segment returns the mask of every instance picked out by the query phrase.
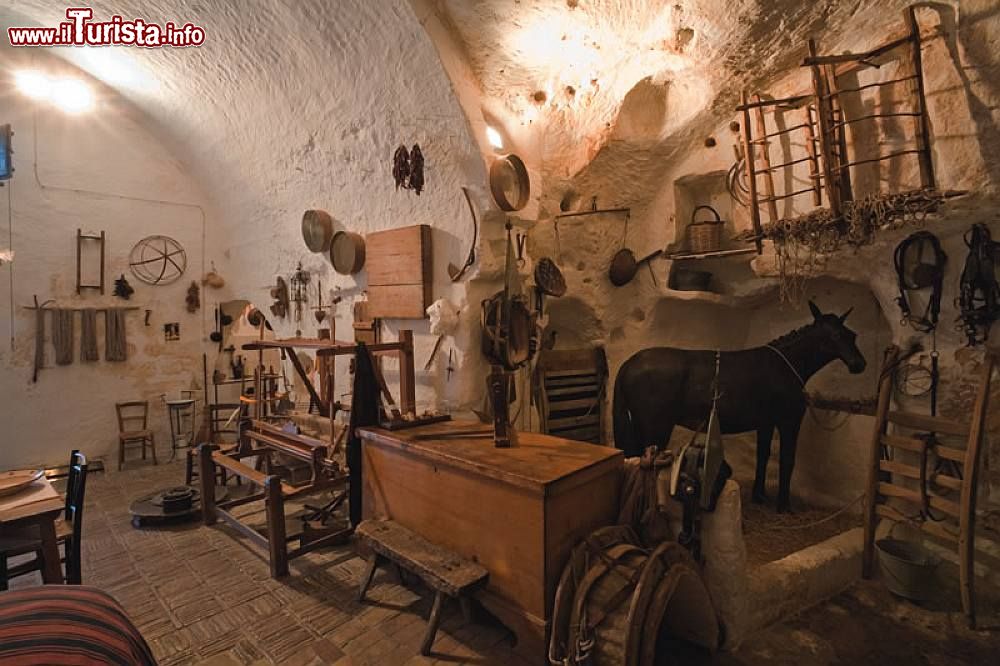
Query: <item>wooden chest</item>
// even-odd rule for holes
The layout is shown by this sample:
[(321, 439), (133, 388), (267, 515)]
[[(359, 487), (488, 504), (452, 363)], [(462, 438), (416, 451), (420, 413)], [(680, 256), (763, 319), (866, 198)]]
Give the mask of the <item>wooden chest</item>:
[(489, 585), (478, 596), (485, 607), (518, 635), (518, 651), (534, 662), (544, 659), (553, 599), (558, 581), (572, 548), (594, 529), (615, 523), (624, 457), (615, 449), (532, 433), (518, 433), (519, 447), (496, 449), (491, 438), (435, 438), (435, 434), (483, 428), (479, 423), (450, 422), (393, 432), (377, 428), (363, 429), (363, 514), (365, 518), (391, 518), (429, 540), (483, 565), (490, 573)]

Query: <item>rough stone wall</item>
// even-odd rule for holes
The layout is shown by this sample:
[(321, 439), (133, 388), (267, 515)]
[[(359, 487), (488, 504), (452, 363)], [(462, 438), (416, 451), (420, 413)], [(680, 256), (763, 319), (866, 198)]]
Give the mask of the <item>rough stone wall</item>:
[[(655, 283), (645, 268), (625, 288), (612, 288), (605, 275), (611, 256), (624, 245), (641, 257), (658, 248), (684, 248), (684, 231), (694, 205), (709, 200), (718, 205), (731, 233), (748, 227), (747, 212), (728, 201), (723, 185), (736, 137), (729, 128), (741, 90), (788, 94), (809, 88), (809, 71), (798, 67), (812, 36), (823, 53), (857, 52), (875, 46), (905, 31), (902, 11), (908, 2), (698, 2), (667, 6), (644, 2), (443, 2), (438, 3), (466, 50), (487, 107), (530, 166), (536, 206), (529, 241), (531, 257), (552, 256), (563, 269), (569, 286), (568, 298), (550, 304), (551, 325), (560, 331), (559, 347), (598, 343), (607, 347), (612, 373), (635, 350), (654, 345), (731, 349), (760, 343), (808, 320), (804, 304), (780, 306), (771, 247), (750, 269), (741, 261), (714, 261), (692, 266), (716, 273), (716, 294), (698, 296), (665, 289), (670, 262), (654, 262)], [(959, 236), (973, 222), (984, 221), (996, 228), (992, 196), (997, 186), (997, 59), (991, 48), (1000, 31), (993, 3), (962, 1), (920, 9), (921, 26), (940, 35), (925, 44), (923, 56), (938, 186), (971, 191), (967, 201), (952, 203), (929, 228), (941, 236), (950, 257), (938, 342), (944, 368), (942, 410), (967, 414), (970, 381), (979, 355), (961, 350), (962, 340), (952, 329), (957, 281), (965, 253)], [(909, 230), (882, 235), (873, 247), (831, 255), (814, 275), (831, 279), (808, 284), (805, 294), (830, 311), (860, 305), (867, 315), (851, 319), (871, 368), (876, 367), (885, 344), (905, 342), (913, 333), (900, 325), (890, 253)], [(851, 418), (830, 433), (808, 416), (803, 431), (795, 489), (813, 500), (837, 504), (856, 498), (861, 489), (870, 418)], [(859, 192), (912, 186), (917, 175), (914, 163), (899, 159), (884, 169), (864, 169), (858, 176)], [(813, 382), (822, 392), (861, 398), (874, 394), (872, 371), (855, 378), (836, 364)], [(876, 144), (891, 150), (913, 134), (902, 122), (852, 135), (851, 153), (866, 157)], [(611, 215), (553, 221), (560, 209), (586, 209), (594, 196), (599, 207), (631, 206), (630, 220)], [(898, 65), (859, 75), (860, 84), (901, 73)], [(803, 147), (775, 145), (773, 160), (797, 158)], [(891, 94), (865, 101), (899, 110), (903, 103)], [(782, 204), (780, 214), (791, 216), (809, 209)], [(826, 427), (840, 422), (834, 414), (818, 416)], [(591, 68), (589, 79), (580, 72), (579, 62)], [(804, 179), (798, 171), (783, 187)]]

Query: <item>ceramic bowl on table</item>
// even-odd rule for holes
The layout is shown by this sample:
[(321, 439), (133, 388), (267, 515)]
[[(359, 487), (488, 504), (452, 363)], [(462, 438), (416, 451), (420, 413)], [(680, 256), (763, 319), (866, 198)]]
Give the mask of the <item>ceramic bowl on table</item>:
[(28, 487), (35, 481), (44, 476), (44, 470), (14, 470), (10, 471), (0, 472), (0, 497), (14, 494)]

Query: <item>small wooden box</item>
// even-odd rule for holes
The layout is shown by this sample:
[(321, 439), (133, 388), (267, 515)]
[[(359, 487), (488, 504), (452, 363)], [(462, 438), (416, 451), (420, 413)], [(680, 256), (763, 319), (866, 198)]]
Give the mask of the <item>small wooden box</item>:
[(365, 518), (390, 518), (433, 542), (481, 564), (490, 572), (489, 584), (478, 596), (483, 605), (518, 635), (518, 651), (534, 663), (544, 660), (555, 590), (572, 548), (593, 530), (616, 522), (623, 465), (623, 454), (615, 449), (531, 433), (518, 433), (518, 447), (503, 449), (494, 448), (492, 438), (433, 438), (433, 434), (481, 428), (479, 423), (448, 422), (393, 432), (373, 427), (359, 431), (363, 441), (363, 514)]
[(431, 228), (427, 225), (417, 225), (367, 234), (366, 241), (369, 316), (376, 318), (400, 318), (421, 319), (426, 317), (426, 308), (431, 304), (432, 282), (432, 261)]

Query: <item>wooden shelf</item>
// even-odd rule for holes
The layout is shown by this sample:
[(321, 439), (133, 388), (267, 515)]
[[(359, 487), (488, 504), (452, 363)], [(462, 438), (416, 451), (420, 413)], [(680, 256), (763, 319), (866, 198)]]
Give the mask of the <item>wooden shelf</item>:
[(665, 258), (677, 261), (684, 260), (698, 260), (716, 258), (725, 258), (751, 254), (757, 254), (756, 248), (740, 248), (701, 253), (676, 253), (664, 255)]
[(770, 300), (776, 294), (778, 287), (778, 279), (763, 279), (755, 281), (759, 284), (752, 289), (743, 290), (736, 293), (721, 293), (706, 291), (677, 290), (666, 287), (660, 292), (662, 298), (685, 301), (701, 302), (736, 307), (747, 307)]
[[(217, 382), (213, 382), (214, 386), (228, 385), (244, 383), (252, 384), (254, 378), (251, 373), (244, 378), (227, 378)], [(276, 380), (280, 378), (280, 375), (274, 374), (266, 374), (261, 376), (261, 380)]]

